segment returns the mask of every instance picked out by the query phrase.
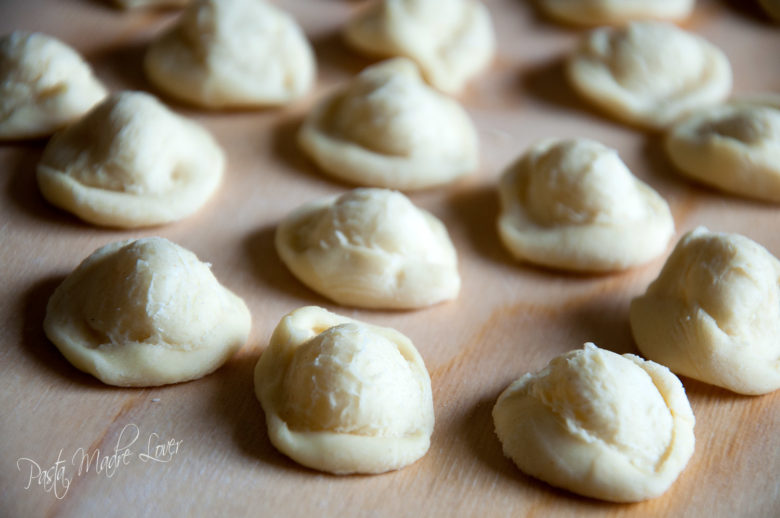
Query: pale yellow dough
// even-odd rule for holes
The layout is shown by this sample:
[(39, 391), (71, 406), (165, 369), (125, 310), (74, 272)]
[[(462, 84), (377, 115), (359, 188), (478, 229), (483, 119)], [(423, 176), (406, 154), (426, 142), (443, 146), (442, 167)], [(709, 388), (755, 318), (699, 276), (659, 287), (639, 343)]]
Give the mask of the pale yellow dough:
[(79, 118), (107, 95), (106, 89), (95, 77), (90, 67), (75, 50), (54, 38), (43, 34), (17, 31), (0, 37), (0, 140), (24, 139), (46, 136)]
[(144, 63), (146, 74), (152, 83), (171, 96), (205, 108), (227, 108), (256, 107), (286, 104), (306, 94), (312, 88), (315, 78), (315, 63), (313, 51), (302, 30), (291, 16), (264, 0), (194, 0), (185, 10), (176, 24), (153, 41), (147, 51)]
[(478, 166), (478, 140), (476, 131), (467, 113), (457, 102), (430, 88), (422, 81), (414, 64), (407, 59), (397, 58), (367, 68), (348, 84), (316, 105), (306, 118), (297, 138), (304, 151), (328, 174), (355, 184), (404, 190), (420, 189), (445, 184), (476, 170)]
[(276, 249), (282, 260), (298, 279), (314, 290), (342, 305), (375, 308), (409, 309), (423, 307), (457, 297), (460, 286), (456, 253), (444, 225), (431, 214), (416, 207), (401, 193), (387, 190), (363, 188), (303, 205), (285, 218), (276, 230)]
[(247, 341), (251, 324), (250, 314), (243, 301), (220, 284), (210, 271), (208, 264), (200, 262), (193, 253), (163, 238), (154, 237), (111, 243), (97, 250), (83, 261), (59, 286), (49, 300), (44, 325), (46, 335), (75, 367), (96, 377), (107, 384), (121, 386), (155, 386), (192, 380), (214, 371)]
[(700, 107), (720, 102), (728, 96), (732, 85), (731, 67), (725, 54), (703, 38), (663, 22), (635, 22), (621, 28), (600, 28), (588, 33), (567, 62), (567, 72), (571, 83), (582, 96), (607, 113), (624, 122), (655, 129), (663, 129), (682, 116)]
[(38, 184), (46, 200), (95, 225), (130, 228), (162, 224), (182, 219), (198, 210), (216, 190), (222, 178), (225, 159), (221, 148), (210, 134), (200, 126), (174, 113), (149, 94), (138, 92), (121, 92), (111, 96), (74, 124), (57, 133), (49, 142), (38, 165), (37, 174)]
[(190, 3), (192, 0), (111, 0), (112, 3), (124, 9), (156, 8), (157, 7), (182, 7)]
[(776, 20), (780, 21), (780, 0), (759, 0), (759, 2), (763, 8), (770, 16)]
[(270, 440), (278, 450), (304, 466), (337, 474), (362, 473), (380, 473), (401, 468), (416, 461), (427, 452), (434, 425), (434, 415), (430, 379), (423, 360), (409, 339), (394, 329), (370, 325), (338, 315), (317, 307), (303, 307), (283, 317), (255, 368), (255, 391), (265, 413)]
[(659, 496), (669, 488), (684, 468), (694, 451), (694, 416), (681, 383), (666, 367), (631, 354), (619, 355), (587, 343), (584, 348), (556, 357), (540, 372), (526, 374), (513, 383), (500, 395), (493, 409), (494, 426), (505, 453), (522, 471), (555, 486), (586, 496), (617, 502), (635, 502)]
[(633, 335), (641, 352), (649, 358), (667, 366), (676, 373), (744, 394), (755, 395), (771, 392), (780, 388), (780, 262), (762, 246), (741, 235), (711, 232), (701, 226), (683, 236), (656, 279), (643, 294), (631, 302), (630, 318)]
[(505, 246), (517, 259), (555, 268), (591, 272), (621, 270), (649, 261), (663, 252), (674, 231), (674, 223), (667, 203), (651, 188), (633, 176), (614, 150), (592, 140), (579, 138), (545, 140), (533, 146), (504, 172), (498, 187), (502, 208), (498, 221), (499, 234)]
[(618, 25), (637, 20), (656, 20), (681, 21), (691, 14), (696, 0), (540, 0), (539, 4), (548, 15), (564, 22), (579, 25)]
[(469, 80), (489, 65), (495, 51), (495, 38), (489, 11), (479, 0), (383, 0), (371, 6), (348, 23), (345, 29), (346, 40), (354, 47), (363, 52), (384, 57), (406, 57), (412, 60), (419, 66), (428, 82), (439, 90), (452, 94), (461, 90)]
[(780, 203), (780, 96), (754, 100), (736, 101), (703, 109), (680, 121), (670, 129), (665, 142), (667, 153), (680, 172), (694, 179), (726, 191), (753, 198)]

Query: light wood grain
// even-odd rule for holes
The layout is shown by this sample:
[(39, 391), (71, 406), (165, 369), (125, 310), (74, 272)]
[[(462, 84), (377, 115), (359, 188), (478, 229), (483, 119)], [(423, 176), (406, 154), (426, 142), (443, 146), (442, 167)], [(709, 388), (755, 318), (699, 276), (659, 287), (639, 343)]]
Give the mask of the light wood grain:
[[(483, 163), (479, 173), (455, 186), (414, 194), (412, 200), (444, 220), (458, 249), (463, 287), (458, 301), (411, 313), (340, 309), (303, 287), (286, 271), (273, 250), (273, 227), (294, 205), (348, 188), (321, 175), (297, 150), (293, 137), (302, 115), (317, 98), (371, 62), (343, 46), (336, 31), (361, 2), (342, 0), (281, 0), (277, 3), (294, 14), (316, 46), (320, 76), (315, 93), (287, 109), (209, 113), (172, 103), (173, 108), (210, 128), (227, 150), (230, 171), (218, 194), (194, 217), (165, 227), (125, 232), (93, 228), (46, 204), (36, 189), (33, 172), (45, 142), (0, 144), (0, 380), (0, 515), (9, 517), (172, 516), (644, 516), (771, 517), (780, 515), (780, 394), (745, 397), (683, 378), (697, 419), (695, 455), (676, 483), (663, 497), (635, 505), (616, 505), (578, 497), (523, 476), (503, 455), (492, 429), (491, 408), (500, 390), (522, 373), (542, 367), (551, 357), (590, 341), (619, 352), (636, 352), (627, 322), (627, 305), (658, 273), (663, 257), (644, 267), (616, 275), (574, 276), (515, 264), (501, 246), (494, 227), (498, 204), (493, 185), (502, 168), (538, 137), (585, 135), (615, 147), (635, 174), (656, 188), (671, 204), (679, 235), (697, 225), (746, 234), (780, 255), (779, 208), (714, 192), (677, 177), (661, 152), (658, 139), (605, 119), (579, 102), (563, 80), (560, 61), (580, 33), (542, 20), (527, 1), (487, 0), (499, 36), (499, 53), (492, 68), (460, 98), (479, 127)], [(301, 468), (271, 448), (252, 388), (252, 370), (276, 323), (288, 310), (314, 303), (366, 321), (397, 328), (414, 340), (432, 375), (437, 422), (431, 449), (423, 459), (402, 471), (378, 476), (334, 477)], [(47, 299), (58, 282), (95, 248), (111, 241), (150, 235), (166, 236), (212, 263), (216, 276), (245, 299), (253, 315), (253, 330), (248, 345), (220, 371), (198, 381), (156, 389), (119, 389), (105, 386), (72, 368), (44, 337), (41, 326)], [(141, 72), (142, 51), (149, 38), (172, 20), (175, 12), (120, 12), (96, 0), (31, 0), (0, 2), (0, 31), (39, 30), (61, 38), (80, 50), (112, 89), (150, 89)], [(780, 91), (780, 28), (766, 23), (751, 2), (700, 0), (688, 26), (721, 46), (733, 62), (736, 92)], [(134, 424), (140, 432), (131, 458), (110, 477), (104, 472), (78, 475), (69, 461), (79, 448), (109, 454)], [(35, 484), (27, 489), (29, 461), (16, 461), (25, 456), (48, 468), (62, 451), (72, 483), (62, 500)], [(153, 433), (182, 442), (169, 463), (143, 462), (140, 456)]]

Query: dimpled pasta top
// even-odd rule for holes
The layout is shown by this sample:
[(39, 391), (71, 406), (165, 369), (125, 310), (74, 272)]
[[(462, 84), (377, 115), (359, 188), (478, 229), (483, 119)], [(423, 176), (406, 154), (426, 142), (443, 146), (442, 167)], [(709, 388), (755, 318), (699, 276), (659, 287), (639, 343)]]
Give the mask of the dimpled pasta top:
[(668, 205), (656, 192), (633, 176), (614, 150), (594, 141), (580, 138), (564, 140), (550, 139), (534, 145), (505, 171), (498, 186), (503, 208), (498, 221), (499, 234), (504, 244), (516, 258), (550, 267), (586, 271), (606, 271), (624, 269), (648, 261), (665, 250), (674, 228)]
[(584, 348), (556, 357), (540, 372), (522, 376), (502, 393), (493, 410), (494, 423), (505, 454), (514, 460), (520, 469), (551, 484), (583, 495), (612, 501), (631, 502), (659, 496), (672, 484), (686, 464), (694, 449), (694, 418), (682, 385), (676, 377), (664, 367), (632, 355), (621, 356), (588, 343)]
[(347, 42), (360, 51), (386, 57), (407, 57), (416, 63), (429, 83), (443, 92), (456, 93), (462, 89), (467, 81), (487, 67), (494, 53), (495, 41), (492, 24), (488, 10), (481, 2), (473, 0), (383, 0), (366, 9), (346, 25), (345, 34)]
[(265, 411), (270, 440), (281, 452), (305, 466), (338, 474), (355, 473), (378, 473), (398, 469), (417, 460), (427, 451), (434, 422), (430, 380), (423, 361), (410, 341), (395, 330), (369, 325), (313, 307), (303, 307), (284, 317), (275, 331), (255, 370), (255, 391)]
[(666, 365), (675, 372), (743, 394), (763, 394), (780, 389), (780, 261), (758, 244), (741, 235), (711, 232), (700, 226), (683, 236), (656, 279), (648, 288), (645, 294), (634, 299), (631, 304), (630, 317), (633, 335), (641, 352), (649, 358)]
[(324, 171), (338, 178), (361, 185), (407, 190), (419, 189), (448, 183), (478, 168), (478, 142), (475, 128), (464, 109), (455, 101), (429, 88), (421, 79), (414, 64), (406, 59), (399, 58), (380, 63), (364, 70), (346, 86), (321, 102), (307, 116), (299, 134), (299, 144)]
[(200, 262), (193, 253), (165, 239), (153, 237), (109, 244), (97, 250), (81, 263), (56, 290), (49, 301), (44, 326), (47, 335), (73, 365), (108, 384), (123, 386), (154, 386), (196, 379), (216, 369), (244, 344), (249, 334), (251, 318), (243, 301), (218, 283), (207, 264)]
[(567, 65), (568, 76), (575, 89), (585, 98), (616, 118), (629, 123), (656, 129), (662, 129), (684, 115), (700, 107), (720, 102), (728, 96), (732, 82), (731, 67), (724, 53), (699, 36), (684, 31), (670, 24), (658, 22), (635, 22), (621, 28), (599, 28), (587, 35), (569, 59)]
[(55, 205), (71, 212), (86, 221), (99, 225), (131, 228), (166, 223), (180, 219), (194, 212), (202, 206), (218, 187), (222, 177), (224, 166), (224, 153), (211, 135), (200, 126), (172, 112), (153, 97), (141, 92), (120, 92), (111, 96), (79, 121), (56, 134), (48, 144), (38, 166), (38, 184), (45, 198)]
[(0, 37), (0, 140), (20, 139), (46, 136), (81, 117), (108, 94), (106, 89), (94, 76), (90, 67), (75, 50), (54, 38), (43, 34), (17, 31)]
[(313, 52), (302, 30), (291, 16), (264, 0), (195, 0), (184, 11), (178, 23), (151, 43), (145, 58), (145, 71), (151, 82), (168, 94), (196, 105), (208, 108), (253, 107), (286, 104), (302, 96), (311, 89), (315, 78), (315, 64)]
[(780, 202), (780, 96), (761, 99), (738, 101), (702, 109), (685, 118), (673, 126), (667, 134), (665, 144), (668, 155), (680, 171), (687, 176), (729, 192), (767, 201)]
[(308, 203), (293, 212), (280, 223), (276, 233), (276, 249), (285, 264), (307, 286), (341, 304), (377, 308), (418, 308), (456, 297), (460, 287), (455, 250), (443, 224), (431, 214), (417, 208), (402, 193), (380, 189), (356, 189), (340, 196)]
[(659, 20), (678, 21), (687, 18), (692, 12), (694, 5), (694, 0), (542, 0), (539, 4), (548, 15), (567, 23), (582, 25), (614, 25), (623, 24), (629, 21), (651, 19)]

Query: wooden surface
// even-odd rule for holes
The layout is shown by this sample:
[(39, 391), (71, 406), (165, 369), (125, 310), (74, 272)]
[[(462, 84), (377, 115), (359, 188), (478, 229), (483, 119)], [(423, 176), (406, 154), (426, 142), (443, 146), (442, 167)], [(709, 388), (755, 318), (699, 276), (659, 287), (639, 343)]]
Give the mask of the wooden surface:
[[(607, 120), (580, 103), (562, 79), (560, 60), (580, 32), (542, 20), (527, 1), (488, 0), (500, 42), (495, 64), (460, 97), (476, 123), (481, 140), (482, 166), (478, 173), (456, 185), (412, 195), (412, 200), (444, 220), (458, 249), (463, 286), (458, 300), (416, 312), (381, 312), (338, 308), (302, 286), (282, 266), (271, 245), (275, 223), (297, 204), (348, 188), (319, 174), (297, 149), (293, 138), (301, 116), (317, 98), (371, 62), (346, 49), (336, 32), (361, 2), (345, 0), (287, 0), (278, 2), (296, 16), (315, 45), (320, 72), (316, 92), (288, 108), (248, 112), (208, 113), (171, 103), (174, 108), (206, 125), (225, 146), (230, 166), (219, 193), (196, 215), (173, 225), (137, 231), (95, 229), (48, 205), (38, 193), (33, 174), (45, 141), (0, 145), (0, 380), (0, 515), (9, 517), (174, 516), (635, 516), (780, 517), (780, 393), (747, 398), (683, 378), (696, 418), (696, 453), (674, 486), (659, 499), (634, 505), (616, 505), (578, 497), (523, 476), (502, 454), (489, 416), (497, 394), (520, 374), (543, 367), (551, 357), (590, 341), (618, 352), (636, 352), (627, 321), (627, 304), (658, 274), (663, 257), (644, 267), (616, 275), (573, 276), (515, 264), (500, 245), (495, 229), (497, 202), (494, 186), (501, 169), (535, 139), (551, 136), (589, 136), (616, 148), (633, 172), (656, 188), (670, 203), (679, 235), (698, 225), (746, 234), (780, 255), (779, 207), (723, 195), (679, 178), (661, 152), (658, 139)], [(431, 373), (437, 421), (430, 451), (421, 461), (401, 471), (378, 476), (335, 477), (302, 468), (272, 449), (252, 386), (252, 370), (278, 320), (291, 309), (314, 303), (366, 321), (397, 328), (414, 340)], [(92, 250), (114, 240), (151, 235), (168, 237), (211, 263), (218, 279), (245, 299), (253, 315), (253, 330), (248, 345), (218, 372), (193, 382), (155, 389), (120, 389), (106, 386), (72, 368), (46, 339), (41, 326), (47, 300), (55, 286)], [(91, 0), (0, 1), (0, 31), (35, 30), (55, 35), (79, 49), (111, 89), (151, 89), (140, 72), (144, 46), (176, 13), (121, 12)], [(780, 90), (780, 28), (766, 23), (750, 1), (698, 1), (696, 13), (686, 25), (720, 46), (733, 62), (736, 93)], [(79, 474), (71, 459), (81, 451), (109, 457), (118, 446), (132, 453), (113, 469)], [(70, 485), (44, 486), (29, 477), (34, 461), (43, 471), (55, 465), (59, 454)], [(144, 458), (149, 443), (171, 444), (163, 463)]]

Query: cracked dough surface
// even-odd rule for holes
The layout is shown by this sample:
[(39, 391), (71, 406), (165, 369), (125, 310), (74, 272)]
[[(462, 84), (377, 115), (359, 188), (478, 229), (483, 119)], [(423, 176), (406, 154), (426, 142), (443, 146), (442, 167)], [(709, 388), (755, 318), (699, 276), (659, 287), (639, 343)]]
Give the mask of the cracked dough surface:
[(730, 94), (732, 83), (731, 68), (727, 57), (723, 52), (701, 37), (678, 28), (673, 25), (660, 22), (634, 22), (623, 28), (601, 28), (591, 31), (582, 41), (567, 63), (567, 72), (574, 89), (586, 99), (615, 118), (628, 123), (655, 129), (663, 129), (680, 117), (700, 107), (720, 102)]
[(196, 0), (184, 10), (177, 24), (152, 42), (145, 56), (144, 67), (149, 80), (167, 94), (199, 106), (209, 108), (222, 108), (255, 107), (286, 104), (302, 96), (310, 90), (315, 80), (315, 63), (313, 51), (302, 30), (292, 17), (264, 0)]
[(476, 170), (479, 162), (476, 130), (467, 113), (456, 101), (431, 89), (422, 81), (414, 64), (405, 58), (398, 58), (380, 63), (364, 70), (347, 85), (319, 103), (306, 117), (298, 136), (300, 146), (325, 172), (337, 178), (361, 185), (406, 190), (420, 189), (445, 184)]
[(438, 0), (385, 0), (375, 4), (351, 20), (345, 28), (345, 37), (348, 43), (358, 50), (370, 54), (385, 57), (403, 56), (413, 60), (420, 68), (427, 81), (439, 90), (452, 94), (461, 90), (466, 82), (489, 65), (495, 51), (495, 39), (489, 12), (481, 2), (473, 0), (449, 0), (445, 3)]
[(542, 0), (538, 3), (547, 14), (563, 22), (580, 25), (618, 25), (634, 20), (642, 20), (647, 19), (677, 21), (687, 18), (692, 12), (695, 1), (691, 0)]
[(192, 380), (214, 371), (246, 342), (251, 326), (250, 314), (243, 301), (220, 284), (211, 272), (208, 264), (199, 261), (193, 253), (163, 238), (154, 237), (112, 243), (98, 249), (83, 261), (58, 287), (49, 300), (44, 325), (46, 335), (75, 367), (96, 377), (107, 384), (121, 386), (155, 386)]
[(22, 139), (46, 136), (79, 118), (107, 95), (106, 89), (95, 77), (90, 67), (75, 50), (55, 38), (42, 34), (18, 31), (0, 37), (0, 140)]
[(776, 98), (742, 102), (738, 101), (703, 109), (680, 121), (671, 128), (665, 140), (666, 151), (678, 170), (687, 176), (725, 191), (762, 200), (780, 202), (780, 95)]
[(433, 405), (430, 379), (422, 359), (410, 340), (394, 329), (375, 326), (347, 318), (316, 307), (303, 307), (283, 317), (255, 368), (255, 391), (265, 413), (269, 437), (277, 449), (297, 462), (311, 468), (338, 474), (361, 473), (380, 473), (401, 468), (416, 461), (427, 452), (434, 425)]
[(505, 246), (517, 259), (555, 268), (583, 271), (608, 271), (624, 269), (649, 261), (664, 251), (674, 231), (674, 224), (668, 205), (654, 190), (633, 176), (614, 150), (591, 139), (549, 139), (534, 145), (505, 171), (498, 185), (502, 209), (498, 221), (499, 234)]
[(493, 409), (494, 425), (505, 454), (524, 472), (550, 484), (585, 496), (618, 502), (632, 502), (657, 497), (668, 489), (686, 465), (694, 450), (694, 416), (681, 382), (665, 367), (630, 354), (620, 355), (588, 343), (583, 348), (555, 357), (542, 371), (526, 374), (510, 385), (499, 397)]
[(683, 236), (654, 282), (650, 284), (645, 294), (634, 299), (631, 304), (630, 319), (633, 334), (639, 350), (649, 358), (667, 366), (676, 373), (726, 388), (735, 392), (754, 395), (768, 393), (780, 387), (780, 262), (762, 246), (741, 235), (712, 232), (700, 227)]
[(200, 208), (216, 190), (222, 178), (225, 160), (222, 150), (212, 136), (202, 127), (171, 111), (152, 96), (141, 92), (120, 92), (111, 96), (74, 124), (57, 133), (49, 142), (38, 165), (37, 178), (41, 192), (48, 201), (90, 223), (105, 226), (131, 228), (169, 223), (186, 217)]
[(356, 189), (342, 195), (308, 203), (288, 215), (278, 226), (275, 239), (276, 249), (283, 262), (299, 280), (317, 292), (343, 305), (376, 308), (408, 309), (422, 307), (455, 298), (460, 287), (456, 253), (444, 225), (431, 214), (416, 207), (402, 193), (380, 189)]

